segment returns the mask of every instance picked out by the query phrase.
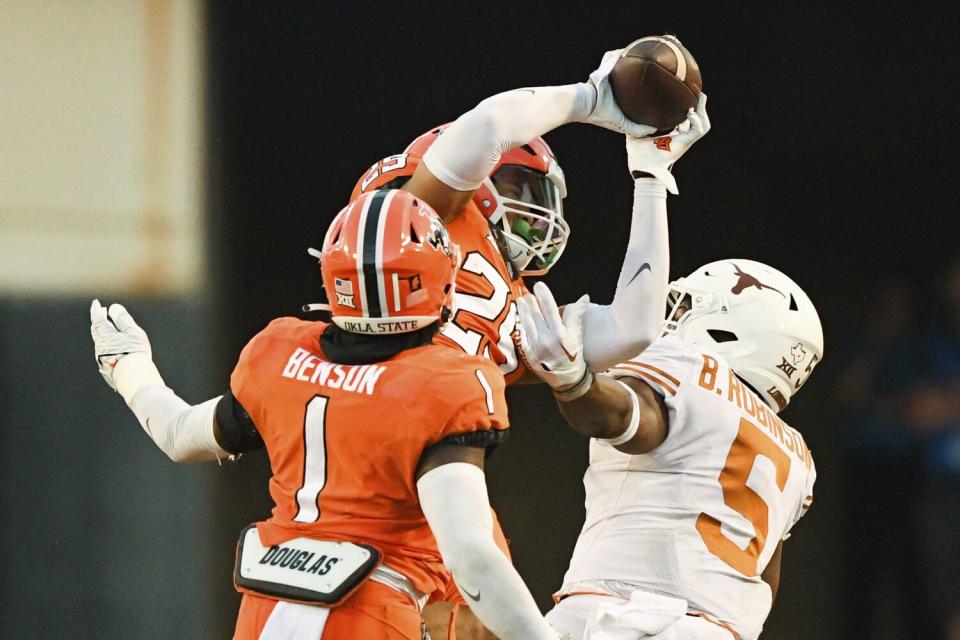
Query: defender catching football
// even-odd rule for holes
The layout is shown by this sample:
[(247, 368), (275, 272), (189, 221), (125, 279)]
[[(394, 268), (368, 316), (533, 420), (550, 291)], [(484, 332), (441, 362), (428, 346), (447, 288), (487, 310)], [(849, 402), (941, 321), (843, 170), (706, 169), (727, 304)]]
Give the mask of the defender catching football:
[[(584, 320), (584, 349), (576, 355), (578, 363), (600, 372), (645, 348), (657, 335), (659, 313), (656, 301), (664, 295), (669, 270), (666, 195), (678, 189), (669, 168), (709, 129), (705, 94), (688, 116), (688, 126), (656, 138), (652, 127), (632, 123), (624, 117), (612, 96), (609, 75), (620, 55), (620, 51), (607, 52), (587, 83), (509, 91), (489, 98), (451, 124), (432, 129), (414, 140), (404, 152), (376, 162), (358, 181), (352, 197), (383, 187), (403, 188), (420, 195), (443, 215), (452, 239), (464, 250), (457, 281), (456, 313), (436, 339), (468, 353), (486, 356), (498, 364), (508, 383), (538, 382), (518, 356), (514, 337), (517, 327), (517, 300), (527, 292), (523, 277), (544, 275), (561, 257), (570, 232), (562, 209), (567, 183), (555, 155), (540, 135), (562, 124), (582, 121), (629, 134), (628, 161), (635, 179), (630, 235), (613, 300), (609, 305), (592, 305), (584, 295), (569, 311)], [(584, 392), (582, 372), (575, 367), (555, 370), (552, 382), (571, 395)], [(426, 617), (434, 634), (442, 638), (448, 615), (431, 606)], [(459, 626), (462, 639), (486, 637), (467, 617)], [(509, 556), (505, 538), (495, 518), (495, 531), (500, 548)], [(451, 589), (446, 599), (463, 604), (457, 590)], [(451, 637), (458, 610), (454, 608)]]
[[(621, 52), (608, 52), (588, 83), (510, 91), (489, 98), (451, 124), (432, 129), (414, 140), (401, 154), (389, 156), (374, 164), (357, 182), (352, 198), (382, 187), (403, 188), (421, 196), (444, 215), (451, 237), (464, 251), (457, 279), (456, 312), (436, 340), (472, 354), (483, 355), (498, 364), (508, 383), (538, 382), (518, 356), (514, 337), (517, 327), (517, 300), (527, 292), (523, 277), (544, 275), (561, 256), (570, 232), (561, 204), (566, 192), (566, 178), (553, 152), (540, 135), (565, 123), (585, 121), (619, 132), (631, 132), (628, 159), (635, 178), (630, 234), (613, 300), (609, 305), (591, 304), (585, 295), (570, 310), (584, 319), (585, 349), (575, 356), (592, 370), (601, 371), (644, 349), (656, 336), (656, 300), (664, 295), (669, 267), (666, 193), (678, 193), (670, 168), (695, 142), (709, 131), (705, 94), (688, 116), (688, 127), (652, 138), (653, 128), (627, 121), (613, 99), (608, 77)], [(457, 626), (457, 607), (450, 618), (441, 607), (429, 606), (425, 616), (434, 635), (444, 637), (444, 628), (459, 627), (461, 640), (486, 637), (467, 615)], [(554, 384), (563, 385), (570, 394), (586, 391), (578, 370), (571, 376), (566, 369), (555, 371)], [(495, 517), (495, 531), (500, 548), (509, 556), (506, 540)], [(463, 605), (459, 592), (451, 588), (446, 599)]]

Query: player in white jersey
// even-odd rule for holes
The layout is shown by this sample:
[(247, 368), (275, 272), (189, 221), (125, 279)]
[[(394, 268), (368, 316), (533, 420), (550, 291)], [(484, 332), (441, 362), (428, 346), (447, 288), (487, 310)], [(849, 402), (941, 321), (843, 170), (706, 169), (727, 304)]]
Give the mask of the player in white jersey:
[[(574, 398), (557, 393), (561, 411), (576, 430), (590, 437), (590, 466), (585, 476), (587, 517), (549, 621), (562, 633), (591, 640), (630, 638), (752, 640), (759, 636), (778, 589), (782, 542), (811, 503), (816, 474), (812, 456), (800, 434), (777, 417), (823, 356), (823, 338), (819, 317), (809, 298), (790, 278), (764, 264), (737, 259), (714, 262), (671, 284), (664, 335), (637, 357), (597, 376), (584, 372), (589, 390)], [(548, 289), (542, 284), (521, 304), (522, 344), (531, 369), (549, 380), (554, 368), (572, 367), (570, 355), (581, 351), (578, 325), (560, 314)]]

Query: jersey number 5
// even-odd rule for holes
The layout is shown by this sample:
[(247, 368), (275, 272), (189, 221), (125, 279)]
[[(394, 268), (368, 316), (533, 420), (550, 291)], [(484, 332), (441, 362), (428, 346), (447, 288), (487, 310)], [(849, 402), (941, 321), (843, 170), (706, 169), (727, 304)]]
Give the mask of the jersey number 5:
[(755, 425), (743, 417), (739, 425), (738, 434), (732, 445), (719, 478), (725, 504), (748, 520), (754, 529), (754, 534), (744, 550), (722, 533), (720, 520), (706, 513), (701, 513), (697, 520), (696, 527), (709, 551), (738, 572), (748, 577), (759, 576), (758, 560), (765, 547), (769, 524), (769, 507), (762, 497), (749, 486), (748, 482), (759, 460), (764, 459), (772, 463), (775, 470), (776, 487), (782, 492), (787, 482), (791, 463), (789, 457)]

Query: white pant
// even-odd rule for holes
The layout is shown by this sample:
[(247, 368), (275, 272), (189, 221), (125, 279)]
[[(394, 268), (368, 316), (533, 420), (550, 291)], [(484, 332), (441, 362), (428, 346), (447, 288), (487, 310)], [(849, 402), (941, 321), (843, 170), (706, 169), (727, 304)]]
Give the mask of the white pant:
[[(547, 621), (561, 634), (569, 634), (571, 640), (582, 640), (586, 632), (586, 625), (595, 606), (599, 603), (617, 599), (609, 596), (593, 595), (576, 595), (565, 598), (546, 614)], [(629, 640), (734, 640), (735, 636), (728, 630), (703, 618), (687, 615), (678, 620), (661, 633), (651, 636), (638, 632), (636, 636)]]

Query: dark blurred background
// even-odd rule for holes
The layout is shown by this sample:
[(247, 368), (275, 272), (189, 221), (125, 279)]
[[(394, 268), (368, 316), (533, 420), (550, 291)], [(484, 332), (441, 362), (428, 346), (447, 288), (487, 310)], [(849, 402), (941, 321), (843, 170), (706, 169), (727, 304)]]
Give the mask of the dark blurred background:
[[(204, 243), (207, 249), (203, 283), (185, 295), (123, 293), (125, 302), (150, 333), (159, 365), (173, 389), (195, 402), (225, 390), (233, 362), (246, 341), (271, 319), (320, 298), (317, 264), (308, 257), (364, 169), (436, 123), (448, 122), (492, 93), (520, 87), (583, 81), (605, 52), (646, 34), (677, 34), (700, 62), (714, 129), (676, 167), (681, 194), (669, 199), (673, 277), (713, 259), (740, 256), (769, 263), (792, 275), (819, 307), (826, 339), (825, 360), (783, 417), (807, 438), (820, 471), (813, 508), (785, 547), (782, 587), (765, 638), (960, 638), (960, 562), (955, 548), (960, 529), (960, 277), (956, 133), (960, 10), (956, 4), (765, 3), (513, 2), (213, 3), (204, 10)], [(183, 468), (167, 462), (97, 375), (87, 332), (85, 291), (58, 296), (15, 292), (0, 298), (0, 397), (4, 573), (0, 594), (0, 638), (228, 637), (239, 600), (230, 583), (236, 532), (268, 512), (265, 456), (257, 453), (221, 467)], [(548, 392), (531, 387), (510, 390), (513, 437), (489, 463), (490, 492), (511, 543), (516, 564), (544, 609), (560, 581), (582, 521), (586, 443), (564, 427)], [(545, 278), (562, 301), (586, 292), (597, 302), (610, 301), (625, 248), (632, 191), (621, 136), (584, 125), (569, 125), (546, 136), (566, 172), (569, 189), (565, 210), (573, 231), (564, 258)]]

